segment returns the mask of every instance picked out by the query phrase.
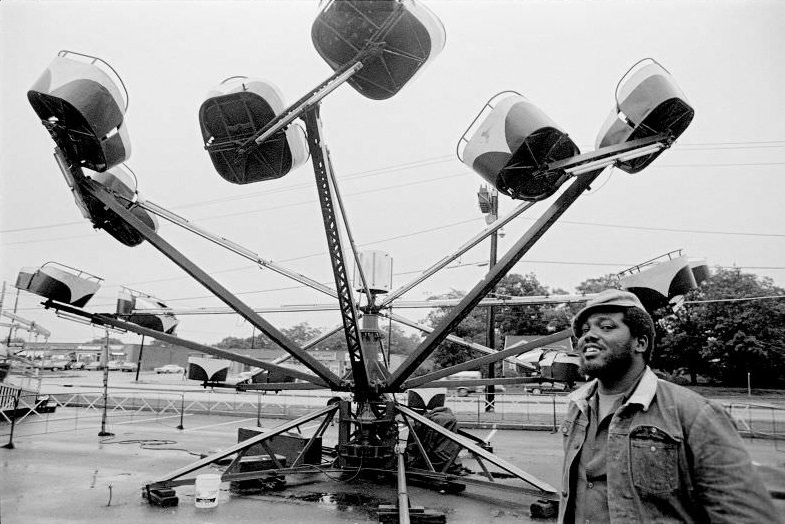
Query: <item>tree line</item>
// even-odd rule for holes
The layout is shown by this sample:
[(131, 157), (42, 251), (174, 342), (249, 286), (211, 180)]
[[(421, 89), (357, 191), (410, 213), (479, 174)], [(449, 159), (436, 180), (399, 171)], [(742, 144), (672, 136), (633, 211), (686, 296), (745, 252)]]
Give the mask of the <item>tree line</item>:
[[(653, 312), (657, 333), (655, 346), (650, 365), (671, 380), (693, 384), (704, 383), (727, 386), (747, 386), (748, 376), (756, 388), (785, 386), (785, 289), (775, 285), (771, 279), (744, 272), (737, 268), (715, 268), (711, 277), (685, 296), (680, 308), (665, 307)], [(546, 335), (569, 327), (571, 318), (582, 306), (578, 304), (500, 306), (495, 308), (495, 349), (503, 349), (505, 335)], [(506, 275), (488, 296), (507, 297), (569, 294), (565, 290), (541, 284), (534, 273)], [(445, 340), (425, 363), (422, 368), (443, 368), (480, 356), (474, 350)], [(405, 355), (411, 353), (424, 338), (419, 334), (406, 331), (394, 323), (382, 327), (384, 344), (390, 353)], [(458, 326), (452, 334), (486, 346), (488, 307), (477, 307)], [(227, 349), (277, 348), (262, 332), (248, 337), (226, 337), (213, 346)], [(575, 288), (577, 294), (593, 294), (608, 288), (619, 288), (618, 279), (614, 273), (586, 279)], [(308, 342), (327, 331), (304, 322), (280, 330), (298, 345)], [(342, 330), (317, 344), (321, 350), (346, 350), (346, 343)], [(436, 308), (428, 316), (425, 323), (435, 328), (449, 308)], [(433, 298), (461, 298), (465, 293), (456, 289)]]
[[(785, 387), (785, 289), (775, 285), (771, 279), (744, 272), (737, 268), (715, 268), (711, 277), (685, 296), (681, 305), (664, 307), (652, 312), (656, 328), (655, 348), (650, 363), (651, 367), (672, 380), (696, 385), (700, 383), (728, 386), (747, 386), (748, 377), (757, 387)], [(527, 305), (500, 308), (496, 315), (497, 340), (496, 349), (502, 349), (505, 335), (546, 335), (569, 327), (571, 319), (582, 305)], [(493, 292), (498, 296), (552, 295), (567, 294), (564, 290), (550, 288), (541, 284), (535, 274), (511, 274), (502, 279)], [(483, 344), (486, 339), (488, 308), (477, 308), (457, 327), (455, 335)], [(446, 367), (472, 358), (471, 350), (446, 342), (434, 355), (437, 367)], [(618, 278), (614, 273), (584, 280), (575, 290), (580, 294), (591, 294), (610, 288), (619, 288)], [(447, 311), (442, 309), (433, 311), (428, 318), (434, 326)], [(454, 298), (462, 296), (461, 292), (453, 291), (445, 296)]]

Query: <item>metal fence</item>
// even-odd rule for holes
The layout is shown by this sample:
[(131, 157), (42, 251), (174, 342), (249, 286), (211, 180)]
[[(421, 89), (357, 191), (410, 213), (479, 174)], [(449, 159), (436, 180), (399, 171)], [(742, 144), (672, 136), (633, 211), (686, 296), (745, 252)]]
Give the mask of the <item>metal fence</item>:
[(486, 395), (481, 394), (462, 397), (458, 396), (449, 396), (444, 404), (455, 413), (459, 422), (477, 424), (505, 424), (511, 427), (519, 426), (523, 429), (548, 429), (554, 431), (559, 427), (566, 412), (567, 401), (565, 395), (497, 393), (493, 401), (489, 401)]
[[(208, 414), (264, 418), (295, 418), (324, 406), (334, 394), (329, 392), (289, 392), (271, 393), (235, 392), (223, 390), (176, 391), (168, 390), (129, 390), (108, 388), (105, 399), (103, 389), (99, 388), (47, 395), (25, 393), (22, 388), (3, 385), (0, 389), (0, 404), (3, 408), (0, 417), (0, 443), (7, 439), (12, 443), (14, 431), (19, 436), (62, 431), (73, 431), (106, 423), (112, 425), (154, 420), (166, 425), (182, 429), (187, 414)], [(479, 394), (463, 397), (449, 395), (445, 403), (465, 427), (495, 425), (509, 428), (557, 430), (566, 412), (567, 400), (564, 395), (499, 393), (491, 404), (485, 395)], [(733, 402), (724, 404), (743, 436), (747, 438), (762, 438), (773, 439), (778, 450), (785, 445), (785, 422), (785, 408), (776, 405)]]

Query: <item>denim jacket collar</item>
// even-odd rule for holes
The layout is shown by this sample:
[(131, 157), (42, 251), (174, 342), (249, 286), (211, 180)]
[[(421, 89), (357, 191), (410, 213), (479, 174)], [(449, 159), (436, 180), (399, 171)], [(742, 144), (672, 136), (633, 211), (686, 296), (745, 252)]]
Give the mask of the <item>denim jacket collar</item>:
[[(656, 393), (658, 378), (651, 369), (647, 366), (638, 384), (624, 405), (637, 404), (641, 406), (643, 411), (647, 411)], [(594, 379), (572, 393), (568, 396), (568, 400), (575, 403), (583, 413), (587, 413), (588, 401), (594, 394), (598, 386), (598, 380)]]

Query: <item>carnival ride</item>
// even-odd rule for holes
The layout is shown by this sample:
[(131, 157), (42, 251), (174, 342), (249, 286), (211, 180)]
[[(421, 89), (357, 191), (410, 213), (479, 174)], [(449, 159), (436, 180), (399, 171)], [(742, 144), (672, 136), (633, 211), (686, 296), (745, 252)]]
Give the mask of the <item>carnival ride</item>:
[[(101, 59), (63, 50), (28, 93), (30, 103), (55, 143), (55, 158), (84, 216), (128, 247), (148, 242), (302, 365), (303, 371), (175, 337), (165, 325), (140, 322), (141, 314), (170, 315), (173, 311), (127, 310), (128, 301), (120, 303), (116, 314), (85, 311), (86, 300), (27, 284), (26, 288), (47, 298), (44, 306), (88, 322), (149, 336), (220, 358), (245, 363), (287, 380), (254, 382), (240, 386), (247, 390), (328, 389), (342, 395), (319, 410), (283, 424), (152, 481), (142, 491), (151, 504), (176, 504), (175, 487), (196, 482), (189, 474), (228, 457), (234, 457), (222, 476), (223, 481), (257, 481), (270, 488), (284, 487), (286, 477), (322, 470), (341, 473), (385, 475), (398, 481), (398, 506), (391, 511), (400, 522), (426, 517), (410, 509), (406, 487), (407, 479), (458, 492), (471, 485), (528, 494), (544, 502), (532, 504), (533, 513), (551, 512), (558, 498), (557, 489), (492, 453), (483, 441), (446, 428), (396, 399), (396, 395), (413, 389), (445, 387), (447, 376), (503, 360), (571, 336), (567, 330), (498, 351), (450, 335), (475, 306), (495, 303), (484, 298), (605, 169), (617, 167), (633, 173), (642, 170), (677, 139), (691, 121), (694, 112), (668, 72), (652, 60), (617, 88), (616, 106), (598, 138), (599, 149), (582, 155), (566, 133), (524, 96), (508, 90), (492, 97), (458, 141), (457, 157), (505, 195), (522, 201), (514, 210), (492, 223), (453, 252), (398, 289), (388, 290), (369, 279), (369, 258), (361, 260), (350, 229), (322, 129), (319, 104), (331, 92), (345, 82), (362, 95), (376, 101), (394, 96), (442, 50), (446, 35), (438, 18), (421, 3), (410, 0), (333, 0), (323, 4), (312, 26), (312, 42), (335, 73), (288, 107), (275, 85), (259, 80), (233, 76), (210, 92), (198, 112), (205, 149), (220, 177), (240, 185), (282, 177), (311, 157), (335, 284), (334, 288), (289, 270), (140, 197), (124, 163), (131, 153), (124, 117), (129, 98), (117, 73)], [(157, 216), (250, 260), (333, 298), (341, 318), (341, 326), (300, 347), (157, 233)], [(434, 329), (422, 326), (390, 311), (399, 298), (529, 209), (534, 203), (554, 195), (567, 186), (510, 249), (463, 298), (451, 303), (451, 310)], [(397, 368), (391, 369), (384, 357), (380, 316), (425, 331), (425, 339)], [(415, 372), (445, 339), (460, 343), (485, 353), (466, 362), (417, 376)], [(339, 377), (307, 350), (339, 330), (347, 342), (351, 371)], [(318, 428), (288, 460), (278, 460), (274, 447), (275, 438), (318, 420)], [(451, 443), (453, 455), (443, 463), (432, 460), (414, 428), (426, 428)], [(321, 452), (316, 465), (311, 458), (328, 425), (338, 415), (338, 444), (326, 462)], [(458, 476), (449, 468), (461, 450), (471, 455), (483, 472), (477, 476)], [(263, 470), (244, 470), (250, 450), (263, 448), (269, 461)], [(525, 383), (528, 377), (472, 380), (470, 385)], [(353, 259), (360, 296), (355, 298), (348, 273)], [(565, 302), (561, 299), (531, 297), (530, 303)]]

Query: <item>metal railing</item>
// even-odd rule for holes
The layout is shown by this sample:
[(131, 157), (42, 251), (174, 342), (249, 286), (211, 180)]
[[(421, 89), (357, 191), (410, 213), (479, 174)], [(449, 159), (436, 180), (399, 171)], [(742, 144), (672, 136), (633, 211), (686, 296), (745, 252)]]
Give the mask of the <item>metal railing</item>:
[[(155, 420), (182, 429), (186, 415), (213, 415), (266, 418), (295, 418), (324, 406), (334, 394), (330, 392), (282, 392), (275, 394), (259, 392), (237, 392), (221, 390), (176, 391), (166, 390), (129, 390), (110, 388), (104, 405), (103, 389), (99, 388), (52, 394), (25, 394), (21, 388), (3, 385), (0, 389), (0, 443), (5, 437), (12, 441), (14, 430), (19, 436), (60, 431), (74, 431), (96, 426), (104, 412), (110, 424), (129, 424), (133, 422)], [(445, 404), (463, 425), (505, 424), (507, 428), (558, 430), (566, 413), (568, 399), (562, 394), (505, 393), (496, 393), (492, 411), (487, 409), (489, 404), (484, 393), (467, 396), (448, 395)], [(744, 438), (773, 439), (778, 450), (785, 439), (785, 408), (773, 404), (729, 403), (723, 403)]]

